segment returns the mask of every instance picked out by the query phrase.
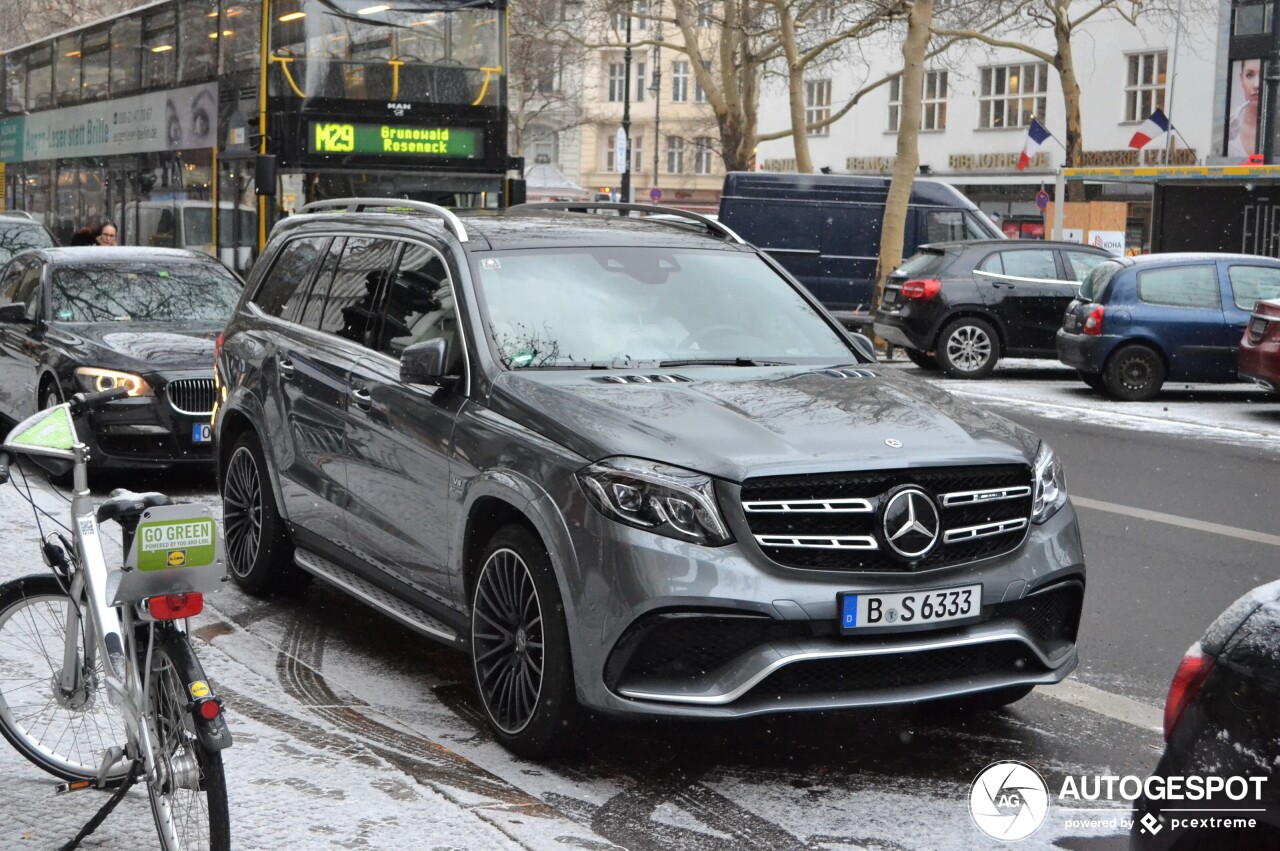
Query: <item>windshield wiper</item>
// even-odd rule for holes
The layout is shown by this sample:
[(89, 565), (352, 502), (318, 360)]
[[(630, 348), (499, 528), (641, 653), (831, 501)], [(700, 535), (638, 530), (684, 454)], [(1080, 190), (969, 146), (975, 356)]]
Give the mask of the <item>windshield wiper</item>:
[(789, 362), (738, 357), (733, 359), (717, 358), (670, 360), (662, 361), (657, 365), (661, 368), (702, 365), (751, 367), (793, 365)]

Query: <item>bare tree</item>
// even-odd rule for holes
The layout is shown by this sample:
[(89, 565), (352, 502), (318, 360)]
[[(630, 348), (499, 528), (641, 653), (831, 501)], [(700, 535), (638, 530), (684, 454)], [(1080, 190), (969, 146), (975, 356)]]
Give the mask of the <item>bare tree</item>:
[(129, 0), (46, 0), (39, 2), (32, 0), (0, 0), (0, 20), (6, 21), (0, 38), (0, 49), (7, 49), (128, 10), (138, 4)]
[(559, 133), (588, 121), (581, 99), (581, 66), (585, 51), (575, 32), (576, 22), (566, 14), (567, 5), (558, 0), (512, 0), (509, 37), (508, 103), (512, 153), (523, 156), (527, 145), (543, 133)]
[(924, 64), (928, 52), (933, 14), (933, 0), (914, 0), (910, 7), (907, 34), (902, 47), (903, 58), (901, 115), (897, 137), (897, 153), (883, 218), (876, 286), (872, 300), (873, 307), (879, 305), (888, 274), (901, 263), (905, 237), (905, 225), (914, 177), (919, 161), (918, 140), (923, 92)]

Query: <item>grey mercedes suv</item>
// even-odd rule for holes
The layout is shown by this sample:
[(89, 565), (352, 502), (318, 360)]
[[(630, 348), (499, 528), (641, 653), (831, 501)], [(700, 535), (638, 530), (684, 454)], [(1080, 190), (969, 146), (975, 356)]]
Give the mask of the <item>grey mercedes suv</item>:
[(997, 707), (1065, 677), (1073, 668), (1086, 572), (1076, 519), (1053, 451), (1031, 432), (876, 364), (866, 339), (850, 337), (778, 264), (716, 222), (675, 210), (594, 203), (597, 215), (527, 204), (501, 214), (462, 218), (430, 204), (347, 198), (314, 205), (278, 225), (218, 346), (215, 435), (230, 571), (248, 593), (288, 592), (316, 575), (426, 635), (468, 652), (480, 701), (496, 739), (522, 756), (548, 755), (572, 737), (581, 708), (614, 715), (718, 718), (947, 699)]

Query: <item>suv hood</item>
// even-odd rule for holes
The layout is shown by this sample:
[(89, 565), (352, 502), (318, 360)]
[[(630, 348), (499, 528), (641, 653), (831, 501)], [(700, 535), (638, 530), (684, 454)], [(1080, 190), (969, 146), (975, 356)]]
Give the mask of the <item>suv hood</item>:
[(582, 371), (519, 371), (503, 373), (494, 385), (490, 406), (493, 410), (593, 461), (620, 454), (661, 461), (738, 482), (755, 475), (857, 468), (866, 469), (975, 463), (1033, 463), (1039, 440), (1031, 432), (1000, 417), (979, 410), (926, 383), (879, 367), (851, 364), (838, 367), (686, 367), (645, 374), (650, 379), (663, 375), (679, 379), (632, 384), (638, 373)]

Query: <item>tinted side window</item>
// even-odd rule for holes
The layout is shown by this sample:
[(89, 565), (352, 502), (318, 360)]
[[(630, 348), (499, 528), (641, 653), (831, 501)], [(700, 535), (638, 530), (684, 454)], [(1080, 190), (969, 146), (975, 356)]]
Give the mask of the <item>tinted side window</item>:
[(367, 336), (381, 289), (389, 280), (401, 242), (367, 237), (348, 237), (326, 300), (319, 330), (340, 335), (365, 346), (370, 341)]
[(1058, 278), (1057, 268), (1052, 250), (1045, 249), (1001, 251), (1005, 275), (1027, 278), (1049, 280)]
[(284, 307), (282, 319), (302, 325), (318, 331), (323, 313), (325, 299), (346, 239), (336, 236), (330, 243), (318, 265), (319, 271), (310, 287), (297, 289)]
[(1257, 301), (1280, 298), (1280, 268), (1253, 266), (1231, 266), (1228, 271), (1235, 305), (1244, 310), (1252, 311)]
[(382, 313), (372, 332), (370, 347), (397, 358), (407, 346), (437, 338), (444, 338), (451, 352), (455, 348), (456, 316), (453, 294), (448, 271), (440, 255), (426, 246), (410, 243), (405, 249), (392, 285), (386, 289)]
[(1067, 250), (1063, 253), (1068, 262), (1068, 266), (1075, 281), (1083, 283), (1094, 269), (1109, 258), (1106, 255)]
[(318, 260), (328, 241), (328, 237), (312, 237), (292, 240), (278, 254), (273, 265), (253, 297), (252, 302), (265, 313), (279, 318), (288, 302), (299, 290), (304, 296)]
[(1211, 265), (1181, 266), (1143, 271), (1138, 274), (1138, 292), (1140, 300), (1149, 304), (1182, 307), (1213, 308), (1220, 307), (1221, 302), (1216, 267)]
[(25, 315), (28, 320), (34, 321), (40, 317), (40, 286), (42, 266), (37, 264), (25, 268), (17, 287), (13, 301), (24, 303), (26, 307)]
[(1004, 274), (1004, 268), (1002, 260), (1002, 255), (999, 251), (990, 255), (981, 262), (976, 269), (995, 274)]
[(0, 280), (0, 303), (8, 304), (18, 302), (17, 295), (18, 285), (22, 278), (22, 274), (26, 267), (24, 263), (20, 261), (11, 264), (6, 267)]
[(985, 239), (993, 237), (993, 232), (984, 232), (976, 220), (963, 210), (935, 210), (926, 212), (925, 221), (926, 238), (923, 242), (963, 241)]

